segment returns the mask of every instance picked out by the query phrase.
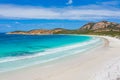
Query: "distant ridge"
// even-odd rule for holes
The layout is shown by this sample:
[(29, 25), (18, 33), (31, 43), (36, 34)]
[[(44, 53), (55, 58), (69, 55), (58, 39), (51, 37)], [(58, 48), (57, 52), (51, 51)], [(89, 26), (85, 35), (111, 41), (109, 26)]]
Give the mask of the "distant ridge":
[(39, 29), (32, 30), (28, 31), (19, 31), (9, 32), (6, 34), (22, 34), (33, 35), (48, 34), (88, 34), (103, 35), (107, 35), (116, 36), (120, 36), (120, 24), (113, 22), (103, 21), (99, 21), (101, 22), (98, 22), (94, 23), (96, 22), (91, 22), (84, 25), (80, 28), (75, 30), (71, 30), (60, 28), (56, 28), (51, 30)]
[(53, 34), (63, 31), (65, 31), (65, 29), (60, 28), (56, 28), (52, 30), (40, 29), (36, 29), (28, 31), (17, 31), (9, 32), (6, 34), (22, 34), (33, 35), (46, 34)]

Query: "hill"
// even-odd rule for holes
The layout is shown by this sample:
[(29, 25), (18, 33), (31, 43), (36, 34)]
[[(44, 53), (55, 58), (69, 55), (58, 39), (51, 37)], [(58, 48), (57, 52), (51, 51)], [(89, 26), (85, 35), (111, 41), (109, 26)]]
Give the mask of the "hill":
[(60, 28), (58, 28), (50, 30), (45, 30), (41, 29), (43, 30), (39, 29), (27, 31), (17, 31), (6, 33), (9, 34), (24, 34), (33, 35), (48, 34), (85, 34), (100, 35), (108, 35), (118, 37), (120, 37), (120, 24), (112, 22), (105, 21), (102, 21), (98, 22), (95, 23), (95, 22), (88, 23), (84, 25), (80, 28), (75, 30), (71, 30)]
[(120, 36), (120, 24), (112, 22), (104, 21), (100, 21), (102, 22), (92, 23), (94, 22), (86, 24), (79, 29), (79, 32), (82, 34), (90, 34), (103, 35), (107, 35), (116, 36)]

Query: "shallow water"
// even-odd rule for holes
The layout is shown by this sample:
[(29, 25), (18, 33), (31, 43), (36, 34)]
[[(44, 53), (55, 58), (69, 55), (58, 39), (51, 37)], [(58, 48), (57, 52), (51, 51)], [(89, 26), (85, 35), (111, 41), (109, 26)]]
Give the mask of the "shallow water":
[(99, 38), (87, 36), (67, 35), (14, 35), (0, 34), (0, 72), (3, 72), (8, 71), (25, 67), (37, 64), (43, 63), (54, 60), (59, 59), (63, 57), (73, 55), (77, 53), (81, 53), (85, 51), (89, 50), (98, 46), (102, 44), (102, 40)]

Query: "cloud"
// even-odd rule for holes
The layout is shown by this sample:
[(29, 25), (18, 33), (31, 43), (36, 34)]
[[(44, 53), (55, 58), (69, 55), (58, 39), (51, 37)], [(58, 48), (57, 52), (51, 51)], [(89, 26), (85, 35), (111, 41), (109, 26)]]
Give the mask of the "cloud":
[(11, 28), (13, 26), (9, 25), (6, 25), (6, 27)]
[(103, 5), (106, 5), (115, 6), (120, 4), (120, 1), (116, 0), (112, 1), (108, 1), (100, 3)]
[(20, 19), (61, 19), (76, 20), (88, 20), (95, 19), (93, 20), (100, 19), (109, 19), (113, 18), (116, 19), (120, 19), (120, 9), (118, 8), (104, 7), (103, 5), (103, 7), (100, 5), (89, 5), (77, 7), (73, 7), (59, 8), (47, 8), (37, 7), (27, 6), (23, 6), (7, 5), (0, 5), (0, 18), (5, 18)]
[(67, 0), (69, 1), (65, 4), (69, 5), (73, 3), (73, 0)]
[(20, 22), (16, 21), (15, 24), (20, 24)]

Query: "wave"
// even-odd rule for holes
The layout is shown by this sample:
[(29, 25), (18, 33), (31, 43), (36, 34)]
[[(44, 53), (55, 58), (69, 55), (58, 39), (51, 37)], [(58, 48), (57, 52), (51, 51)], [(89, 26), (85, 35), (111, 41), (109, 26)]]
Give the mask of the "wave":
[[(57, 54), (64, 51), (65, 53), (65, 51), (69, 51), (73, 49), (85, 47), (89, 45), (91, 45), (99, 42), (102, 40), (99, 38), (93, 38), (87, 42), (79, 43), (65, 46), (51, 49), (46, 50), (43, 52), (38, 53), (31, 55), (24, 56), (14, 57), (10, 57), (2, 58), (0, 59), (0, 63), (10, 62), (15, 61), (27, 59), (38, 57), (44, 56), (52, 54)], [(86, 49), (79, 49), (78, 51), (76, 50), (74, 50), (74, 53), (82, 52), (82, 50), (84, 51)], [(58, 57), (64, 56), (66, 55), (62, 55)], [(52, 58), (51, 60), (53, 60)], [(78, 52), (75, 52), (76, 51)], [(69, 54), (68, 53), (68, 55), (69, 55)], [(46, 62), (46, 61), (45, 60), (45, 62)]]

